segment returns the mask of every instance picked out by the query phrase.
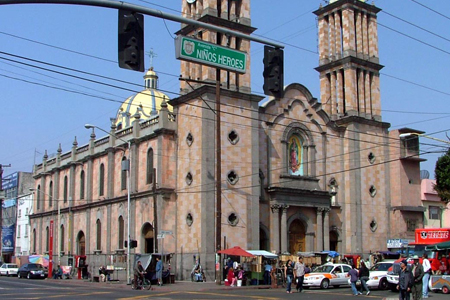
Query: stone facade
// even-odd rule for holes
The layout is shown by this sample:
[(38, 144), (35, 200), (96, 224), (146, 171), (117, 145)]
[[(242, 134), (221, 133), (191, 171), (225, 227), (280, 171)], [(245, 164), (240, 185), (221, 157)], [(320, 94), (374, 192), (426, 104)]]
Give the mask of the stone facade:
[[(113, 123), (108, 136), (98, 139), (93, 129), (89, 144), (79, 147), (75, 139), (72, 151), (63, 154), (60, 148), (56, 158), (44, 157), (43, 162), (34, 168), (35, 187), (48, 195), (52, 186), (54, 200), (61, 205), (61, 221), (55, 235), (61, 234), (60, 250), (67, 254), (87, 254), (93, 266), (108, 264), (125, 266), (124, 247), (128, 222), (131, 228), (131, 239), (138, 240), (138, 247), (132, 253), (164, 252), (173, 254), (171, 263), (178, 279), (189, 278), (194, 258), (200, 259), (209, 281), (215, 277), (215, 250), (234, 246), (272, 251), (276, 253), (331, 250), (346, 254), (364, 254), (385, 249), (388, 238), (415, 238), (411, 227), (423, 224), (423, 209), (419, 207), (420, 191), (416, 185), (420, 161), (413, 145), (407, 144), (398, 137), (403, 132), (411, 132), (408, 128), (389, 132), (389, 124), (382, 121), (379, 87), (379, 70), (376, 16), (379, 8), (360, 1), (341, 0), (315, 10), (319, 25), (319, 75), (321, 84), (320, 99), (314, 98), (307, 88), (297, 82), (287, 85), (282, 99), (270, 98), (260, 106), (261, 97), (250, 93), (250, 69), (244, 75), (181, 61), (181, 96), (161, 104), (158, 115), (142, 121), (138, 113), (131, 126), (120, 129)], [(182, 2), (182, 15), (247, 33), (254, 32), (250, 20), (250, 0), (224, 1), (199, 0), (192, 3)], [(56, 208), (47, 197), (37, 202), (31, 219), (32, 251), (39, 253), (48, 251), (45, 234)], [(188, 26), (180, 28), (179, 34), (192, 36), (250, 53), (250, 43)], [(220, 177), (221, 201), (219, 210), (216, 202), (217, 124), (218, 113), (220, 117)], [(122, 171), (122, 162), (131, 161), (130, 191), (126, 184), (126, 171)], [(127, 192), (131, 194), (130, 220), (127, 219)], [(218, 228), (220, 228), (220, 245), (216, 245)], [(164, 231), (173, 233), (156, 239)], [(222, 84), (220, 90), (215, 87), (216, 81)]]

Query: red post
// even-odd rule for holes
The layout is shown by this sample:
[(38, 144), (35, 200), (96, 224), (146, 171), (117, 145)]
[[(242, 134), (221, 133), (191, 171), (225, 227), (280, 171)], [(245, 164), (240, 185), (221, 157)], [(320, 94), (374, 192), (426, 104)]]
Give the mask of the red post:
[(50, 224), (49, 249), (49, 260), (48, 273), (48, 277), (50, 278), (52, 277), (53, 267), (53, 245), (54, 227), (54, 221), (52, 220), (51, 219)]

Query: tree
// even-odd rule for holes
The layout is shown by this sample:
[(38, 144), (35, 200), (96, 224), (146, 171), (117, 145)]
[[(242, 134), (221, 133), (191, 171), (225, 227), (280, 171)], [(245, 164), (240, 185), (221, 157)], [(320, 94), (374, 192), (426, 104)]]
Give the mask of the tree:
[(450, 147), (446, 154), (442, 156), (437, 160), (435, 169), (435, 173), (436, 183), (434, 189), (438, 194), (442, 201), (449, 202), (450, 200)]

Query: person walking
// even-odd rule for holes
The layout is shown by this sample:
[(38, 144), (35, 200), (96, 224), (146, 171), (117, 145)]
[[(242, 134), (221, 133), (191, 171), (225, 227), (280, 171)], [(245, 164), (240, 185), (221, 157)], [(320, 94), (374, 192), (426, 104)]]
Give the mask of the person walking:
[(423, 283), (422, 283), (424, 272), (422, 264), (420, 264), (419, 259), (419, 258), (416, 254), (413, 258), (414, 262), (412, 268), (412, 274), (414, 282), (413, 281), (412, 292), (412, 296), (413, 300), (420, 300), (422, 299), (423, 287)]
[(363, 293), (361, 292), (365, 291), (367, 296), (370, 294), (370, 291), (368, 287), (366, 282), (369, 280), (370, 274), (369, 270), (366, 265), (364, 261), (361, 261), (360, 265), (359, 274), (359, 278), (361, 282), (361, 288), (360, 292)]
[(292, 262), (289, 258), (285, 266), (285, 273), (287, 285), (286, 292), (288, 293), (292, 293), (291, 288), (292, 283), (293, 279), (294, 273)]
[(265, 268), (264, 273), (264, 284), (266, 285), (270, 285), (271, 283), (270, 272), (271, 274), (272, 269), (272, 265), (271, 265), (269, 260), (267, 260), (264, 267)]
[(163, 267), (162, 262), (159, 257), (156, 257), (157, 262), (156, 265), (155, 272), (156, 270), (156, 277), (158, 281), (158, 286), (162, 286), (163, 285), (162, 278), (162, 271)]
[(358, 282), (359, 273), (355, 266), (352, 266), (352, 269), (348, 272), (348, 276), (350, 276), (350, 280), (351, 288), (353, 295), (356, 296), (362, 294), (362, 293), (357, 291), (356, 284), (357, 280)]
[(301, 255), (298, 259), (298, 261), (295, 265), (294, 269), (295, 271), (295, 276), (297, 280), (297, 284), (296, 289), (299, 293), (303, 291), (303, 284), (305, 272), (305, 266), (303, 262), (303, 258)]
[(428, 284), (430, 276), (431, 271), (431, 265), (429, 259), (428, 261), (428, 256), (425, 252), (422, 257), (423, 257), (423, 261), (422, 262), (424, 274), (422, 279), (423, 287), (422, 295), (424, 299), (428, 298)]
[(397, 286), (397, 290), (399, 290), (399, 300), (410, 300), (411, 286), (412, 288), (413, 282), (413, 277), (410, 271), (407, 267), (407, 262), (406, 260), (402, 260), (400, 264), (401, 269), (400, 271), (399, 278), (399, 282)]

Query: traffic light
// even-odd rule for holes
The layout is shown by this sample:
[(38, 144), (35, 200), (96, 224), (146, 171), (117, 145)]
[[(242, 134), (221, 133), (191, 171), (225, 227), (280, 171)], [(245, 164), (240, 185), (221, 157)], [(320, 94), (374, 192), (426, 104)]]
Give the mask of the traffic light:
[[(137, 240), (130, 240), (130, 249), (136, 248), (137, 246)], [(128, 245), (128, 241), (126, 240), (125, 239), (124, 244), (124, 245), (126, 249)]]
[(144, 71), (144, 15), (124, 10), (119, 10), (118, 23), (118, 53), (119, 67), (122, 68), (138, 71)]
[(264, 83), (263, 87), (265, 95), (273, 96), (279, 98), (283, 97), (284, 91), (284, 82), (283, 78), (284, 66), (284, 54), (283, 50), (279, 48), (275, 48), (268, 46), (264, 46), (264, 60), (263, 58), (264, 68), (263, 75), (264, 79)]

